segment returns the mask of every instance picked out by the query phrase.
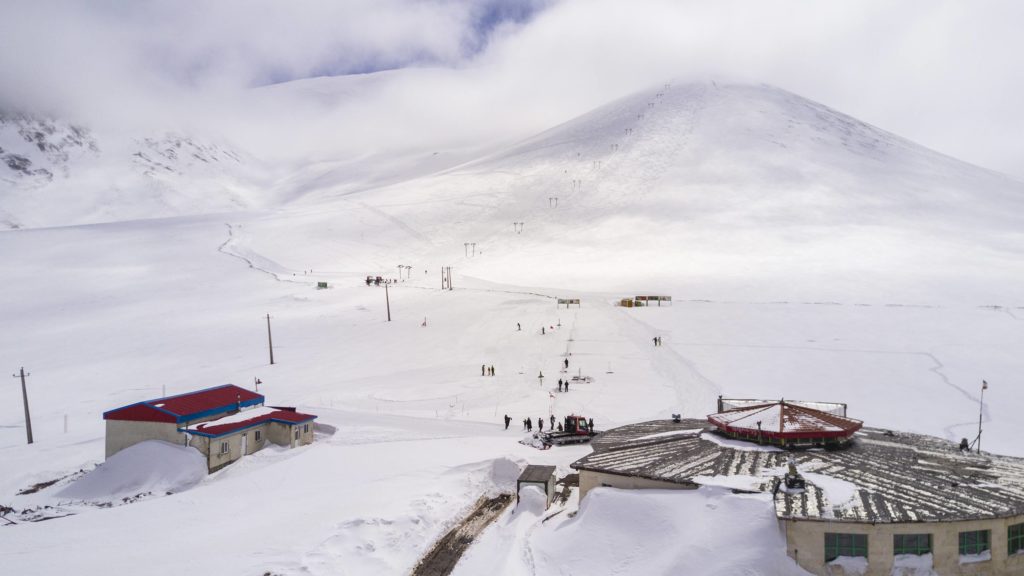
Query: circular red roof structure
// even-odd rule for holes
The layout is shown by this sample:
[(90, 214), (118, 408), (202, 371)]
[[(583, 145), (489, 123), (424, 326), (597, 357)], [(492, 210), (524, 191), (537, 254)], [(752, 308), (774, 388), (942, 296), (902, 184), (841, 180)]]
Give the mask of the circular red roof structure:
[(790, 402), (779, 400), (752, 404), (719, 412), (707, 416), (707, 420), (728, 436), (765, 443), (793, 446), (843, 444), (863, 425), (862, 421), (809, 407), (803, 403)]

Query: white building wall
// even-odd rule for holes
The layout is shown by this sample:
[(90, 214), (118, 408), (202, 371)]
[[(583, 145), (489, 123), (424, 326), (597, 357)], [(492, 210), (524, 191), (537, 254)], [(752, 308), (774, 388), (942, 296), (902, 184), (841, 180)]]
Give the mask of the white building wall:
[(626, 476), (586, 470), (580, 470), (579, 477), (580, 500), (582, 500), (590, 490), (597, 487), (606, 486), (624, 489), (673, 489), (678, 490), (695, 489), (695, 486), (685, 485), (630, 476)]

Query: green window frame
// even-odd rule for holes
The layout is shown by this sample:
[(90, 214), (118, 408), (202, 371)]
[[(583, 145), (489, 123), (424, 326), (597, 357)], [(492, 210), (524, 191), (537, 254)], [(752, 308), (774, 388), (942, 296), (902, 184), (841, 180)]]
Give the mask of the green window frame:
[(991, 530), (964, 531), (959, 533), (959, 553), (962, 555), (974, 555), (982, 553), (991, 549)]
[(866, 534), (825, 533), (824, 538), (825, 557), (826, 562), (834, 560), (837, 556), (862, 557), (868, 557), (868, 538)]
[(930, 534), (894, 534), (894, 555), (922, 555), (932, 553), (932, 535)]
[(1014, 555), (1024, 550), (1024, 523), (1008, 526), (1008, 551), (1009, 555)]

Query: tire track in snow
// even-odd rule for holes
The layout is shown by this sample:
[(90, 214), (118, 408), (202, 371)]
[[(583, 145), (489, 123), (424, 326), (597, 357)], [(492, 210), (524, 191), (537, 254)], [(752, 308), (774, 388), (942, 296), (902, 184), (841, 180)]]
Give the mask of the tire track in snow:
[[(722, 391), (718, 384), (700, 372), (694, 363), (672, 347), (671, 342), (669, 347), (663, 347), (656, 353), (650, 353), (650, 364), (658, 374), (662, 375), (667, 384), (676, 394), (679, 410), (685, 411), (685, 407), (692, 405), (707, 406)], [(626, 321), (617, 321), (626, 339), (632, 342), (640, 341), (645, 342), (650, 341), (658, 332), (642, 320), (619, 310)], [(686, 386), (690, 382), (700, 385), (703, 390), (695, 390)], [(615, 311), (611, 305), (604, 303), (605, 308), (610, 310), (614, 315)], [(706, 397), (699, 398), (700, 394)]]
[(295, 280), (283, 279), (276, 273), (256, 265), (252, 260), (240, 254), (229, 250), (229, 246), (234, 239), (234, 229), (230, 223), (224, 223), (228, 230), (228, 238), (222, 244), (218, 246), (218, 252), (234, 258), (239, 259), (246, 263), (249, 268), (266, 274), (272, 277), (275, 281), (282, 282), (296, 282)]

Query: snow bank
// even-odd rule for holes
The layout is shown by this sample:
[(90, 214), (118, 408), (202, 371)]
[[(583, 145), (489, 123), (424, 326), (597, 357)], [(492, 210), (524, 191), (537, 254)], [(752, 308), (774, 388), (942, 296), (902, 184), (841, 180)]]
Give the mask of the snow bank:
[(705, 486), (714, 486), (731, 489), (751, 491), (759, 491), (762, 485), (770, 480), (767, 478), (758, 476), (742, 475), (725, 475), (705, 476), (702, 475), (692, 478), (695, 483)]
[(895, 556), (891, 576), (937, 576), (933, 569), (933, 558), (932, 554), (915, 555), (913, 554), (901, 554)]
[(868, 566), (868, 558), (859, 556), (857, 557), (839, 556), (826, 564), (830, 567), (838, 567), (842, 569), (842, 573), (847, 576), (861, 576), (866, 574)]
[[(625, 490), (597, 488), (589, 492), (577, 516), (558, 525), (544, 524), (531, 536), (532, 554), (536, 574), (599, 574), (608, 575), (661, 574), (685, 574), (693, 576), (743, 575), (786, 576), (807, 574), (787, 556), (784, 538), (778, 529), (770, 499), (763, 495), (736, 495), (719, 488), (702, 487), (695, 491)], [(722, 534), (728, 534), (729, 542), (742, 542), (743, 546), (722, 547)]]
[(977, 554), (961, 554), (959, 557), (959, 564), (970, 564), (990, 561), (992, 558), (991, 550), (986, 550)]
[(547, 503), (546, 496), (541, 488), (535, 485), (528, 485), (522, 487), (519, 492), (519, 500), (515, 508), (514, 514), (520, 514), (525, 513), (540, 516), (545, 512)]
[(491, 470), (491, 480), (497, 489), (503, 491), (513, 491), (523, 467), (519, 462), (507, 457), (494, 459)]
[(150, 492), (156, 494), (181, 492), (195, 486), (207, 475), (207, 466), (204, 457), (196, 449), (151, 439), (129, 447), (113, 455), (97, 468), (60, 491), (57, 496), (79, 500), (104, 501)]
[(823, 474), (810, 472), (801, 472), (802, 476), (823, 491), (824, 491), (829, 502), (834, 507), (842, 507), (851, 501), (857, 494), (858, 488), (854, 483)]

